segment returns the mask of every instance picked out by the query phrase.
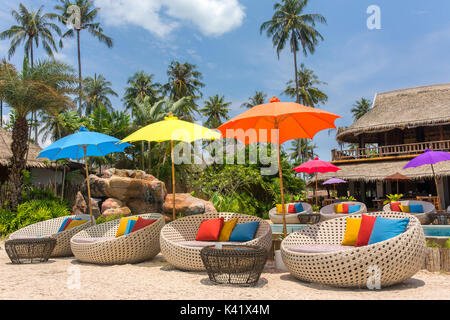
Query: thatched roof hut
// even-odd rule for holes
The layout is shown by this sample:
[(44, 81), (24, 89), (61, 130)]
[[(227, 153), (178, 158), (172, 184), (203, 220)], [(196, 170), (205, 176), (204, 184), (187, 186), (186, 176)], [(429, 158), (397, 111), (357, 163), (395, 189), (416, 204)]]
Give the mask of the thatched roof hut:
[[(333, 177), (355, 182), (360, 181), (366, 182), (383, 181), (385, 177), (398, 172), (414, 180), (429, 179), (432, 175), (431, 167), (427, 165), (415, 168), (402, 169), (409, 161), (374, 161), (372, 162), (351, 163), (338, 165), (342, 170), (337, 172), (322, 174), (318, 174), (318, 181), (321, 183)], [(434, 169), (438, 177), (450, 176), (450, 161), (435, 163)]]
[(450, 124), (450, 83), (391, 91), (377, 94), (374, 100), (373, 108), (365, 115), (354, 123), (349, 127), (340, 131), (336, 137), (338, 142), (358, 143), (360, 135), (364, 134), (364, 142), (369, 143), (377, 142), (381, 139), (377, 135), (382, 132), (398, 129), (402, 130), (420, 127), (425, 127)]
[[(12, 156), (11, 146), (12, 138), (12, 133), (0, 127), (0, 166), (7, 167), (10, 165), (10, 159)], [(36, 144), (30, 142), (29, 149), (27, 165), (28, 168), (50, 168), (55, 166), (55, 165), (43, 159), (37, 159), (38, 154), (42, 149)]]

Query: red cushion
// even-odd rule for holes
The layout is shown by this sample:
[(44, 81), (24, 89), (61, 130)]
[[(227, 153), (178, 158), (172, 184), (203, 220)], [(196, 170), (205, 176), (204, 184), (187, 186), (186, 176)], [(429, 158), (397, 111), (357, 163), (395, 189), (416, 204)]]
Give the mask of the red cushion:
[(217, 241), (224, 223), (224, 217), (216, 219), (204, 220), (203, 220), (200, 225), (198, 232), (195, 239), (197, 241)]
[(288, 213), (296, 213), (295, 205), (294, 204), (290, 204), (288, 207)]
[(394, 203), (390, 203), (390, 209), (393, 211), (397, 212), (401, 212), (401, 208), (400, 207), (401, 203), (400, 202), (396, 202)]
[(358, 247), (364, 246), (368, 244), (376, 218), (376, 216), (372, 216), (364, 215), (363, 213), (360, 228), (355, 246)]
[(139, 230), (152, 224), (158, 220), (154, 219), (146, 219), (139, 217), (134, 225), (134, 226), (131, 231), (132, 232)]
[(349, 213), (349, 204), (343, 204), (343, 213)]
[(63, 229), (61, 230), (64, 231), (65, 231), (69, 225), (73, 220), (74, 219), (69, 218), (68, 217), (65, 225)]

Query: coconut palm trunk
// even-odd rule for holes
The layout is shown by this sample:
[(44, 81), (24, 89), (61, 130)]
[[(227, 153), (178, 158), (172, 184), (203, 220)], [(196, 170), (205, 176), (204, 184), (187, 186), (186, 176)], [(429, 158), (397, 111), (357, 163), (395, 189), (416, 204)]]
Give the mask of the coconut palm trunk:
[(81, 116), (82, 104), (82, 76), (81, 57), (80, 38), (80, 29), (77, 29), (77, 45), (78, 63), (79, 83), (79, 112)]
[(296, 90), (296, 102), (299, 103), (300, 103), (299, 87), (298, 78), (297, 58), (297, 49), (295, 40), (295, 36), (294, 32), (292, 32), (291, 37), (291, 49), (293, 53), (294, 59), (295, 80)]
[(16, 120), (13, 127), (11, 148), (12, 154), (11, 161), (11, 165), (9, 173), (10, 185), (10, 192), (9, 196), (10, 208), (14, 211), (16, 210), (18, 205), (22, 200), (23, 180), (23, 172), (26, 168), (26, 155), (28, 151), (28, 123), (25, 116), (19, 116)]

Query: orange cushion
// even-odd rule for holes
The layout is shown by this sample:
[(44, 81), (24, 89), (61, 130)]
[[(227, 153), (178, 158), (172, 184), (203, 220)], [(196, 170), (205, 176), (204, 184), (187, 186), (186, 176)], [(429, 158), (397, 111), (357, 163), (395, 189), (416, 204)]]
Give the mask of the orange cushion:
[(203, 220), (200, 225), (198, 232), (195, 239), (197, 241), (217, 241), (224, 223), (224, 218), (222, 217), (220, 218), (207, 220)]

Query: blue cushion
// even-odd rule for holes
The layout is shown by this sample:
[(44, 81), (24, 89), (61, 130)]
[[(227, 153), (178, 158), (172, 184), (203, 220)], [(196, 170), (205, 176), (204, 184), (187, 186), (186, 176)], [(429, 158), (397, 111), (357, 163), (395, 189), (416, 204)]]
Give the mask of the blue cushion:
[(388, 219), (380, 217), (377, 217), (373, 226), (372, 232), (369, 241), (369, 245), (390, 239), (401, 234), (405, 231), (407, 226), (409, 222), (409, 218), (399, 219)]
[(128, 219), (127, 225), (125, 230), (124, 235), (126, 235), (130, 233), (137, 221), (137, 220)]
[(349, 215), (351, 213), (355, 213), (359, 211), (360, 211), (361, 207), (361, 205), (349, 205), (349, 209), (348, 211)]
[(64, 219), (58, 231), (58, 233), (62, 231), (63, 231), (64, 228), (67, 223), (69, 218), (68, 217)]
[(259, 225), (259, 221), (255, 221), (241, 224), (237, 224), (233, 230), (230, 236), (229, 241), (234, 242), (244, 242), (253, 240)]
[(304, 209), (302, 203), (296, 203), (294, 204), (296, 212), (299, 213), (304, 211)]
[(424, 213), (423, 205), (419, 204), (415, 204), (417, 205), (409, 205), (410, 211), (410, 213)]

